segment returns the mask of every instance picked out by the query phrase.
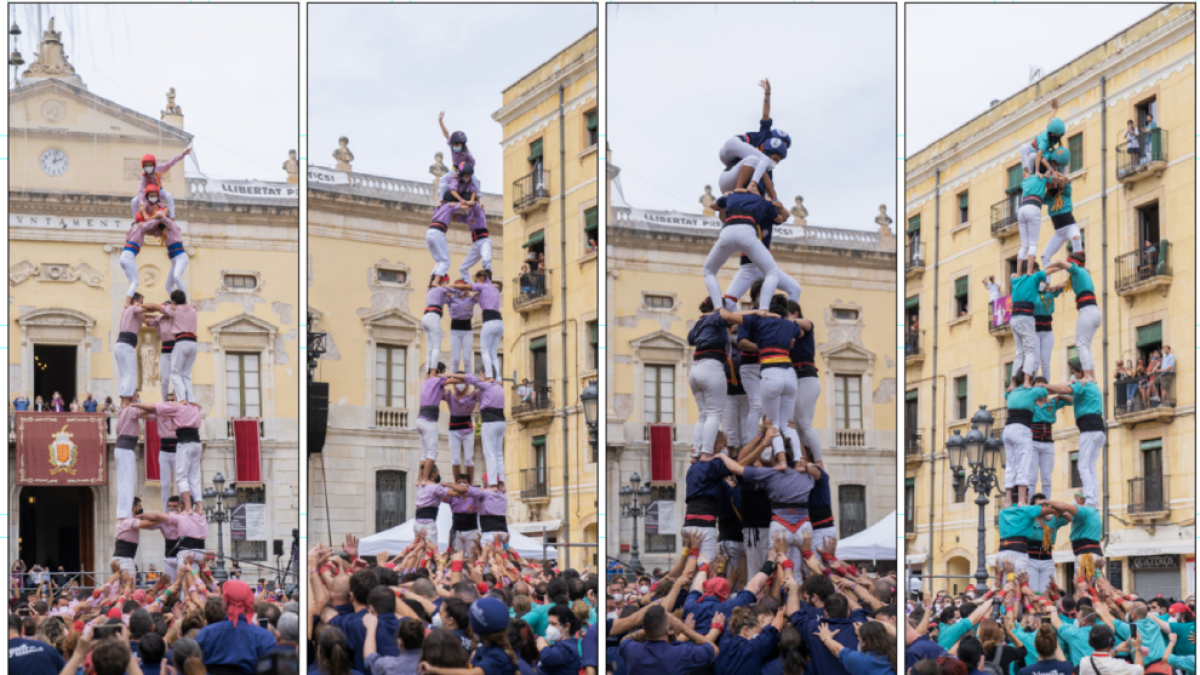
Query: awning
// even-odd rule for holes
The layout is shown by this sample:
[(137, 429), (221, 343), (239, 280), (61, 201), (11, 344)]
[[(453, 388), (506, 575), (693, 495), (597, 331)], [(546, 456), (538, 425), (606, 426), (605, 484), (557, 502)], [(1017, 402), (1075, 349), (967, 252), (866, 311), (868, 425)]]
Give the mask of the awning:
[(1196, 548), (1195, 525), (1186, 527), (1170, 526), (1156, 528), (1153, 536), (1140, 529), (1113, 532), (1109, 543), (1105, 548), (1106, 557), (1113, 558), (1160, 555), (1173, 555), (1194, 554)]
[(544, 230), (538, 230), (530, 236), (529, 240), (521, 246), (524, 248), (528, 248), (532, 246), (538, 245), (544, 242), (545, 235)]
[(927, 554), (923, 553), (917, 554), (907, 555), (905, 560), (907, 565), (913, 565), (924, 564), (927, 558)]
[(508, 530), (533, 535), (540, 535), (544, 529), (548, 532), (557, 532), (561, 525), (561, 518), (556, 520), (525, 522), (523, 523), (508, 523)]

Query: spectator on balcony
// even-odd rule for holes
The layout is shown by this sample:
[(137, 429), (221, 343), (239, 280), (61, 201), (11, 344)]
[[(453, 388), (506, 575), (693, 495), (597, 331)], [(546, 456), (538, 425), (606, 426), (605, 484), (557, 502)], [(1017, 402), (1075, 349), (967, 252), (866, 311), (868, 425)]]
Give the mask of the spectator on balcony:
[(39, 395), (35, 397), (34, 406), (33, 410), (36, 412), (42, 412), (47, 410), (47, 407), (42, 396)]
[(1118, 397), (1117, 402), (1117, 407), (1131, 407), (1132, 401), (1130, 387), (1123, 382), (1130, 377), (1125, 368), (1124, 362), (1119, 359), (1116, 362), (1116, 367), (1114, 379), (1114, 383)]
[(31, 403), (30, 401), (24, 393), (20, 393), (13, 401), (14, 411), (28, 411)]
[(1146, 119), (1143, 129), (1142, 158), (1142, 163), (1148, 162), (1152, 159), (1151, 155), (1153, 151), (1153, 140), (1152, 135), (1157, 126), (1152, 115), (1148, 113)]
[(1151, 273), (1157, 260), (1157, 249), (1150, 240), (1144, 242), (1142, 254), (1142, 264), (1148, 268)]
[(919, 353), (918, 345), (919, 333), (919, 321), (917, 315), (912, 315), (907, 333), (906, 346), (906, 355), (914, 355)]
[(84, 411), (88, 413), (93, 413), (97, 412), (99, 404), (90, 392), (89, 392), (82, 404)]
[(520, 269), (521, 273), (518, 281), (520, 288), (521, 295), (532, 295), (535, 291), (533, 274), (531, 274), (529, 264), (522, 264)]
[(517, 394), (521, 402), (525, 404), (529, 404), (533, 402), (534, 391), (532, 387), (531, 387), (527, 378), (522, 380), (522, 384), (517, 389)]
[(996, 283), (994, 275), (991, 275), (983, 279), (982, 283), (988, 292), (989, 298), (989, 314), (994, 314), (994, 304), (1001, 296), (1002, 292), (1000, 286)]
[(78, 397), (73, 397), (73, 399), (69, 406), (69, 411), (73, 413), (77, 413), (81, 411), (81, 407), (79, 402)]
[(1135, 165), (1139, 163), (1138, 159), (1140, 152), (1139, 134), (1133, 120), (1127, 120), (1127, 126), (1123, 133), (1123, 136), (1127, 144), (1127, 152), (1131, 165)]
[(1169, 373), (1173, 375), (1176, 363), (1175, 355), (1173, 354), (1169, 345), (1164, 345), (1163, 350), (1163, 354), (1160, 366), (1160, 372), (1165, 376)]
[(598, 251), (598, 246), (596, 240), (593, 238), (588, 238), (587, 253), (592, 253)]
[(49, 407), (55, 412), (65, 412), (67, 407), (67, 406), (60, 393), (55, 390)]

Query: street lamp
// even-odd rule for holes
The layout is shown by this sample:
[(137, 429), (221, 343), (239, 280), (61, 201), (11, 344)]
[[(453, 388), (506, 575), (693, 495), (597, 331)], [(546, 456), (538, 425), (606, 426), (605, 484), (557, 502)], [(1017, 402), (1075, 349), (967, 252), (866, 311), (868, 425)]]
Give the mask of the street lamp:
[[(985, 588), (987, 584), (985, 510), (990, 501), (987, 495), (998, 485), (998, 463), (1002, 463), (1003, 447), (1000, 441), (990, 436), (990, 431), (993, 421), (983, 405), (971, 420), (972, 426), (964, 438), (957, 429), (945, 444), (953, 477), (952, 489), (956, 492), (965, 491), (968, 484), (977, 494), (975, 501), (978, 511), (977, 569), (975, 574), (976, 588)], [(970, 475), (960, 479), (958, 474), (969, 469)], [(960, 481), (967, 481), (964, 486)]]
[(589, 435), (589, 443), (592, 448), (594, 462), (598, 456), (597, 454), (598, 396), (598, 389), (596, 380), (591, 380), (586, 388), (581, 392), (580, 397), (583, 405), (586, 423), (587, 423)]
[(641, 568), (637, 535), (638, 531), (637, 521), (639, 517), (644, 516), (651, 492), (648, 485), (639, 487), (641, 483), (641, 476), (635, 472), (630, 479), (630, 485), (621, 487), (619, 492), (622, 518), (633, 518), (633, 533), (629, 563), (631, 567)]
[[(216, 567), (213, 572), (214, 579), (220, 582), (227, 580), (228, 576), (224, 564), (223, 537), (223, 524), (227, 521), (231, 521), (233, 509), (236, 505), (237, 496), (235, 485), (231, 483), (229, 489), (223, 489), (225, 478), (220, 472), (213, 479), (214, 488), (206, 488), (202, 493), (206, 518), (217, 523), (218, 530)], [(225, 501), (230, 503), (229, 507), (225, 508)]]

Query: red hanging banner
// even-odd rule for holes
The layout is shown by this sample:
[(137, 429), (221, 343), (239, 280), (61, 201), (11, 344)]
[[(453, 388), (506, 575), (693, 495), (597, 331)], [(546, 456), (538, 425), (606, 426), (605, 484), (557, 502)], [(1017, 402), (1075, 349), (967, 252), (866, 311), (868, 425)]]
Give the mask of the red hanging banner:
[(145, 420), (146, 429), (145, 438), (145, 481), (147, 485), (158, 485), (161, 478), (161, 470), (159, 462), (160, 439), (157, 428), (156, 420), (153, 416)]
[(236, 480), (238, 487), (262, 485), (261, 455), (258, 418), (232, 418), (234, 434), (236, 461)]
[(52, 486), (103, 485), (108, 482), (106, 467), (107, 435), (105, 429), (105, 415), (101, 413), (67, 413), (15, 412), (16, 467), (15, 484), (26, 486)]

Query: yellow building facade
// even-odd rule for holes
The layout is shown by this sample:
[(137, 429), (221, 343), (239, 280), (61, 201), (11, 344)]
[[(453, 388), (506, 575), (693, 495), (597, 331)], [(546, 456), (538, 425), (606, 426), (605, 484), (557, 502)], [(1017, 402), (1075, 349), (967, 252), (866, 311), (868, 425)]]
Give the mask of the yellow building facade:
[[(1003, 426), (1004, 386), (1016, 349), (1006, 321), (993, 319), (983, 280), (993, 274), (1006, 297), (1019, 243), (1014, 206), (1020, 195), (1019, 145), (1030, 143), (1051, 118), (1050, 99), (1058, 97), (1058, 115), (1066, 124), (1074, 209), (1104, 322), (1093, 343), (1097, 381), (1104, 393), (1107, 445), (1098, 463), (1110, 580), (1127, 591), (1181, 597), (1193, 589), (1195, 545), (1195, 192), (1195, 13), (1193, 5), (1172, 5), (1147, 17), (906, 159), (905, 273), (905, 477), (906, 560), (912, 575), (969, 575), (977, 568), (977, 508), (972, 491), (955, 492), (945, 450), (946, 440), (956, 432), (966, 435), (971, 415), (986, 407)], [(1056, 455), (1051, 498), (1067, 502), (1080, 482), (1075, 464), (1079, 441), (1072, 411), (1062, 410), (1054, 434)], [(1116, 382), (1116, 362), (1145, 360), (1169, 345), (1177, 359), (1174, 376), (1159, 379), (1162, 393), (1143, 400), (1134, 378)], [(1074, 351), (1076, 311), (1072, 293), (1057, 302), (1050, 370), (1052, 383), (1066, 382)], [(1128, 119), (1144, 129), (1151, 114), (1158, 128), (1144, 136), (1143, 153), (1127, 154), (1123, 134)], [(1060, 585), (1069, 584), (1070, 537), (1060, 535), (1055, 555)], [(989, 564), (998, 547), (995, 497), (987, 508)], [(961, 592), (971, 579), (932, 579), (923, 590)], [(1053, 229), (1045, 215), (1037, 253), (1040, 257)]]
[[(686, 337), (699, 315), (698, 307), (707, 295), (700, 271), (721, 229), (715, 215), (637, 208), (625, 202), (620, 186), (620, 171), (609, 150), (606, 175), (609, 210), (606, 230), (608, 315), (605, 322), (607, 352), (606, 447), (607, 555), (628, 562), (635, 542), (643, 568), (667, 567), (678, 555), (686, 492), (683, 486), (692, 447), (692, 432), (699, 413), (688, 383), (693, 354)], [(846, 537), (879, 521), (895, 511), (897, 362), (892, 327), (895, 323), (896, 241), (882, 206), (875, 226), (862, 229), (820, 227), (788, 221), (774, 230), (771, 251), (778, 265), (802, 286), (801, 309), (815, 324), (816, 361), (822, 388), (814, 420), (821, 442), (840, 536)], [(661, 515), (652, 523), (622, 517), (619, 494), (635, 474), (652, 489), (649, 496)], [(650, 424), (673, 424), (670, 456), (658, 459), (671, 465), (671, 481), (651, 472)], [(737, 270), (738, 259), (733, 257), (722, 267), (717, 280), (726, 289)]]
[(531, 536), (539, 537), (544, 527), (547, 541), (577, 546), (559, 548), (560, 565), (578, 568), (598, 562), (598, 484), (597, 449), (591, 442), (579, 394), (599, 376), (598, 255), (595, 243), (599, 241), (598, 31), (591, 31), (504, 90), (502, 107), (491, 115), (503, 128), (504, 168), (504, 244), (503, 279), (510, 290), (505, 299), (504, 372), (513, 374), (518, 385), (528, 379), (530, 391), (525, 402), (513, 389), (507, 394), (513, 419), (505, 438), (506, 468), (511, 496), (518, 487), (521, 499), (512, 499)]
[[(9, 393), (49, 399), (54, 390), (83, 401), (90, 392), (102, 405), (108, 396), (118, 405), (116, 361), (112, 353), (128, 284), (119, 262), (131, 216), (130, 200), (137, 192), (141, 157), (149, 152), (165, 163), (193, 143), (182, 118), (169, 105), (158, 120), (92, 94), (73, 71), (43, 77), (37, 62), (10, 93), (9, 258)], [(164, 176), (164, 188), (173, 194), (190, 262), (185, 281), (189, 302), (197, 307), (199, 351), (192, 374), (203, 413), (203, 483), (207, 487), (218, 472), (235, 482), (236, 468), (230, 417), (258, 417), (261, 421), (262, 484), (241, 483), (238, 499), (266, 504), (267, 540), (224, 546), (242, 559), (268, 561), (271, 539), (290, 543), (299, 508), (299, 380), (303, 367), (297, 341), (299, 202), (296, 186), (282, 182), (238, 181), (186, 176), (182, 161)], [(78, 555), (82, 569), (107, 569), (116, 521), (116, 483), (95, 487), (9, 487), (9, 530), (10, 554), (44, 564), (46, 557)], [(138, 258), (139, 290), (150, 302), (166, 302), (167, 252), (154, 237), (149, 237)], [(160, 402), (158, 331), (144, 328), (139, 335), (138, 384), (143, 402)], [(159, 486), (144, 482), (144, 449), (138, 448), (138, 493), (148, 511), (161, 510)], [(68, 555), (57, 548), (63, 533), (51, 529), (67, 522), (79, 526), (78, 548)], [(162, 537), (144, 537), (138, 558), (139, 570), (162, 555)], [(61, 36), (51, 28), (43, 38), (40, 60), (62, 56)], [(109, 436), (108, 463), (113, 468), (114, 435)], [(78, 523), (83, 513), (94, 514), (95, 523)], [(15, 447), (10, 441), (10, 472), (15, 462)], [(216, 535), (215, 523), (208, 538), (212, 549)]]

